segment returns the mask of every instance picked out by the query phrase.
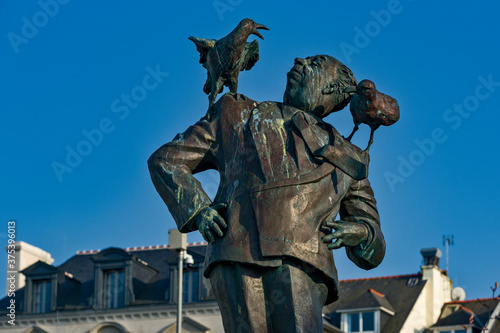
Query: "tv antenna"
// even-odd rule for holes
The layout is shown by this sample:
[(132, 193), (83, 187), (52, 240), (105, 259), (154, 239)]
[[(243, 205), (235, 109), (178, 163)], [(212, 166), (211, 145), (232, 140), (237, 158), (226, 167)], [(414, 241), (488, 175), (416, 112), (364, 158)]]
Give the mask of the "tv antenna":
[(446, 250), (446, 269), (448, 277), (450, 276), (449, 269), (449, 247), (454, 245), (454, 235), (443, 235), (443, 245), (445, 246)]

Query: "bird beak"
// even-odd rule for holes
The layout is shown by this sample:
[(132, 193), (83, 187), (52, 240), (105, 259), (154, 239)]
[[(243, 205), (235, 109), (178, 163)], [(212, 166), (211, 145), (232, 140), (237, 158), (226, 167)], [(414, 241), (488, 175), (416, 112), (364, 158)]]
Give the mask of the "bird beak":
[(255, 26), (256, 26), (254, 31), (251, 33), (261, 38), (261, 39), (265, 39), (264, 38), (257, 29), (270, 30), (269, 28), (262, 24), (260, 24), (256, 23)]
[(348, 86), (350, 87), (346, 87), (344, 90), (345, 94), (346, 93), (352, 94), (357, 92), (356, 87), (357, 86)]

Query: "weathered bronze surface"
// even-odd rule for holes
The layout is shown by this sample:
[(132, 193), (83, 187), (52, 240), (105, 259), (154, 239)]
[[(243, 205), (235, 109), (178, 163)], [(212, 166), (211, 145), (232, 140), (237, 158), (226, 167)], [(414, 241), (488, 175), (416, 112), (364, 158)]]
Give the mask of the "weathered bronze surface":
[(264, 40), (258, 29), (270, 30), (266, 26), (256, 23), (250, 19), (244, 19), (239, 24), (232, 32), (225, 37), (219, 40), (190, 37), (188, 38), (195, 43), (200, 56), (199, 62), (207, 69), (207, 80), (203, 88), (204, 92), (209, 95), (209, 108), (213, 105), (217, 95), (222, 92), (223, 86), (227, 86), (232, 93), (237, 93), (239, 72), (245, 70), (250, 70), (259, 59), (259, 45), (257, 39), (251, 43), (246, 42), (249, 36), (253, 34)]
[[(367, 178), (369, 155), (345, 139), (329, 124), (322, 120), (326, 115), (344, 108), (352, 98), (348, 88), (358, 84), (348, 67), (330, 56), (320, 55), (303, 59), (297, 58), (287, 77), (287, 84), (283, 102), (258, 102), (237, 93), (227, 93), (212, 106), (208, 115), (156, 151), (149, 159), (148, 164), (153, 182), (182, 232), (199, 230), (208, 243), (204, 276), (210, 279), (220, 307), (226, 332), (322, 332), (321, 307), (338, 299), (338, 281), (332, 250), (344, 247), (350, 260), (363, 269), (370, 269), (379, 265), (385, 255), (385, 243), (380, 227), (379, 217), (373, 192)], [(208, 169), (218, 170), (221, 178), (218, 191), (212, 203), (194, 174)]]
[(366, 79), (359, 82), (358, 86), (348, 87), (345, 91), (354, 93), (350, 105), (350, 109), (355, 126), (352, 132), (347, 139), (349, 142), (358, 128), (359, 124), (363, 123), (369, 125), (371, 129), (370, 139), (367, 148), (364, 150), (368, 151), (373, 142), (373, 135), (375, 130), (381, 125), (388, 126), (393, 124), (399, 120), (400, 116), (399, 107), (396, 99), (392, 97), (380, 92), (375, 88), (375, 84), (371, 81)]

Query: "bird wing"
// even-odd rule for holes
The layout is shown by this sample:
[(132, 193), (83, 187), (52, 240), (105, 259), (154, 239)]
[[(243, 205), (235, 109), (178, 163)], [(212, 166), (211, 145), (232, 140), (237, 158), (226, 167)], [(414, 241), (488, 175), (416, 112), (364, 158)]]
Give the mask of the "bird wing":
[(246, 43), (246, 44), (242, 57), (243, 62), (242, 63), (241, 70), (250, 70), (255, 64), (259, 59), (260, 55), (259, 54), (259, 45), (257, 40), (254, 40), (254, 41), (250, 43)]
[(360, 95), (356, 93), (352, 97), (350, 101), (350, 111), (353, 118), (353, 122), (358, 124), (363, 123), (364, 117), (364, 110), (366, 113), (366, 101)]
[(203, 88), (203, 90), (207, 95), (210, 94), (211, 90), (212, 82), (210, 73), (207, 70), (207, 79), (205, 84)]
[(387, 126), (391, 125), (398, 121), (400, 117), (400, 112), (398, 103), (396, 99), (392, 97), (382, 93), (379, 93), (382, 95), (385, 112), (383, 112), (385, 117), (385, 121), (384, 125)]
[(218, 40), (210, 39), (198, 38), (192, 36), (188, 38), (195, 43), (197, 49), (200, 54), (200, 58), (199, 63), (205, 63), (206, 61), (208, 52), (212, 49), (217, 41)]

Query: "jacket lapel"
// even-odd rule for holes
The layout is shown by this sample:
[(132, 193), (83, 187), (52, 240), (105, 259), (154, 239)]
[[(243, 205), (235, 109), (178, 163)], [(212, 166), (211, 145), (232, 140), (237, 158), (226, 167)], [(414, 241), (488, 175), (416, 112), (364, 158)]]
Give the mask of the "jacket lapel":
[(296, 169), (294, 160), (287, 150), (287, 143), (288, 137), (282, 114), (276, 103), (267, 102), (263, 102), (256, 107), (252, 112), (249, 122), (249, 127), (255, 146), (262, 170), (267, 182), (271, 182), (292, 177), (296, 175)]
[(322, 157), (357, 181), (367, 178), (368, 174), (369, 155), (366, 156), (357, 151), (354, 145), (344, 140), (337, 131), (323, 122), (318, 120), (310, 114), (303, 112), (298, 112), (293, 116), (292, 120), (295, 126), (298, 130), (312, 154), (318, 157)]

